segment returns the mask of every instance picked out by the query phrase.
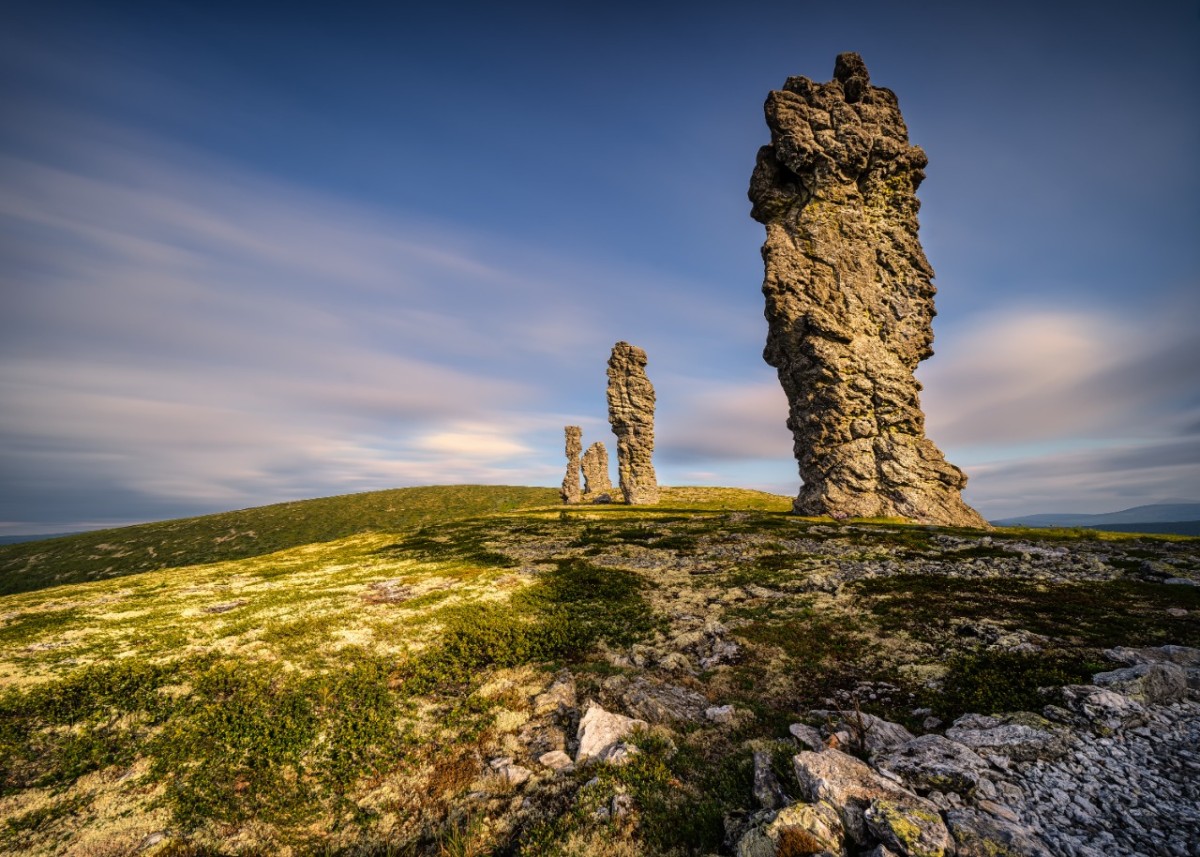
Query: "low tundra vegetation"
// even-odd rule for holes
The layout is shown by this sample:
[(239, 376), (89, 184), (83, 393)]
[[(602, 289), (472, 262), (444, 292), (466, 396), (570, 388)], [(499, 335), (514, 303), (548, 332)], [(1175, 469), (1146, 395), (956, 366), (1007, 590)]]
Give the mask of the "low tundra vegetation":
[[(967, 711), (1039, 710), (1052, 687), (1087, 680), (1111, 645), (1200, 645), (1200, 587), (1165, 584), (1165, 578), (1200, 578), (1200, 541), (1068, 531), (962, 531), (877, 522), (793, 518), (786, 498), (729, 489), (668, 489), (658, 507), (557, 506), (550, 490), (458, 487), (356, 495), (0, 549), (0, 739), (0, 853), (409, 855), (490, 854), (723, 854), (726, 819), (753, 809), (751, 754), (767, 747), (787, 777), (788, 725), (815, 708), (859, 709), (918, 726), (925, 708), (946, 722)], [(735, 710), (718, 723), (700, 713), (662, 718), (632, 738), (639, 751), (625, 766), (590, 763), (556, 774), (536, 761), (550, 740), (570, 746), (581, 709), (592, 699), (620, 712), (626, 689), (638, 681)], [(575, 682), (574, 702), (548, 714), (535, 700), (565, 674)], [(505, 758), (531, 774), (519, 783), (495, 773)]]

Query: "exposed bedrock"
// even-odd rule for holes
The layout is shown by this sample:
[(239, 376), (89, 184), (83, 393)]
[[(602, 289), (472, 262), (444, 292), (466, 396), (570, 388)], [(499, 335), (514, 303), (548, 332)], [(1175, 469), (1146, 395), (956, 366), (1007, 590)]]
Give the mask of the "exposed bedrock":
[(772, 143), (760, 149), (749, 192), (753, 217), (766, 226), (764, 296), (769, 331), (763, 358), (776, 369), (789, 402), (789, 421), (803, 485), (793, 505), (797, 514), (901, 517), (924, 523), (984, 527), (986, 521), (960, 498), (967, 477), (926, 437), (915, 368), (932, 353), (933, 272), (919, 244), (916, 189), (924, 177), (925, 153), (911, 144), (894, 93), (871, 85), (865, 64), (856, 53), (838, 55), (832, 81), (819, 85), (803, 77), (789, 77), (782, 90), (771, 92), (764, 106)]
[(607, 368), (608, 381), (607, 394), (610, 424), (617, 439), (617, 449), (619, 484), (626, 502), (632, 504), (652, 504), (658, 502), (659, 490), (653, 465), (655, 392), (645, 372), (647, 358), (644, 350), (621, 340), (614, 346)]
[(582, 460), (582, 470), (584, 482), (584, 495), (590, 499), (612, 491), (612, 486), (609, 473), (609, 459), (606, 447), (602, 442), (597, 441), (590, 445), (584, 453)]
[(566, 471), (562, 484), (561, 493), (564, 503), (571, 504), (579, 503), (581, 499), (580, 475), (581, 471), (581, 441), (582, 431), (580, 426), (565, 426), (565, 451), (567, 459)]

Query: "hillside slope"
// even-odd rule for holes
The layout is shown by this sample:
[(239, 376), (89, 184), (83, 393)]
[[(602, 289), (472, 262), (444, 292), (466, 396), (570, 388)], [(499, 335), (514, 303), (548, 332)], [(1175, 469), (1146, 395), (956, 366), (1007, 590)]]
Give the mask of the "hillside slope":
[(1200, 520), (1200, 502), (1142, 505), (1110, 513), (1090, 514), (1056, 513), (1028, 515), (994, 521), (996, 525), (1007, 526), (1056, 527), (1086, 527), (1106, 529), (1114, 525), (1126, 526), (1147, 523), (1157, 524)]
[(1200, 536), (1200, 520), (1158, 523), (1160, 522), (1142, 522), (1126, 524), (1109, 524), (1102, 526), (1092, 526), (1087, 528), (1092, 529), (1118, 533), (1171, 534), (1189, 536)]
[[(216, 532), (204, 518), (168, 531), (178, 565), (0, 597), (0, 854), (235, 854), (434, 855), (451, 854), (608, 855), (729, 853), (725, 826), (755, 809), (754, 754), (765, 753), (784, 769), (795, 748), (787, 727), (809, 709), (864, 710), (926, 731), (967, 711), (1041, 710), (1040, 687), (1081, 681), (1094, 670), (1107, 646), (1200, 645), (1199, 541), (1046, 530), (978, 531), (795, 518), (788, 498), (730, 489), (668, 489), (654, 507), (542, 505), (469, 515), (469, 508), (539, 500), (549, 489), (439, 488), (397, 494), (414, 508), (392, 507), (390, 527), (312, 520), (292, 509), (283, 550), (209, 562)], [(588, 762), (558, 770), (540, 761), (555, 750), (575, 755), (577, 728), (590, 700), (650, 724), (630, 739), (639, 751), (625, 767)], [(68, 552), (62, 568), (43, 560), (44, 579), (76, 574)], [(124, 543), (109, 531), (113, 552), (134, 555), (147, 541)], [(355, 534), (326, 541), (334, 526), (362, 526)], [(254, 513), (225, 519), (236, 532)]]
[(190, 518), (84, 533), (51, 540), (0, 546), (0, 595), (53, 586), (127, 575), (152, 570), (258, 556), (301, 545), (326, 542), (365, 532), (397, 532), (431, 522), (456, 519), (554, 502), (558, 498), (556, 489), (504, 486), (434, 486), (388, 490), (293, 502)]

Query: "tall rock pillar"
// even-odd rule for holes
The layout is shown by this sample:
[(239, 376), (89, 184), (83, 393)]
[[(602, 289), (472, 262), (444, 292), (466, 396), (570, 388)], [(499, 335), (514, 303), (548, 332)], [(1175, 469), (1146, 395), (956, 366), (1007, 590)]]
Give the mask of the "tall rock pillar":
[(561, 495), (564, 503), (575, 504), (581, 502), (581, 488), (580, 484), (581, 470), (581, 440), (582, 432), (580, 426), (565, 426), (565, 451), (567, 459), (567, 466), (561, 490)]
[(871, 85), (865, 64), (856, 53), (838, 55), (832, 81), (822, 84), (794, 76), (766, 99), (765, 110), (772, 143), (760, 149), (749, 189), (753, 217), (766, 226), (764, 294), (769, 331), (763, 357), (776, 371), (789, 401), (789, 421), (803, 485), (793, 507), (798, 514), (901, 517), (931, 524), (987, 526), (985, 521), (959, 497), (967, 478), (926, 438), (915, 368), (932, 353), (933, 271), (919, 245), (916, 190), (924, 177), (925, 153), (910, 142), (894, 93)]
[(644, 350), (623, 341), (615, 344), (608, 365), (608, 379), (607, 395), (610, 425), (617, 438), (617, 451), (619, 484), (627, 504), (652, 504), (658, 502), (659, 490), (653, 465), (655, 392), (645, 373), (647, 358)]

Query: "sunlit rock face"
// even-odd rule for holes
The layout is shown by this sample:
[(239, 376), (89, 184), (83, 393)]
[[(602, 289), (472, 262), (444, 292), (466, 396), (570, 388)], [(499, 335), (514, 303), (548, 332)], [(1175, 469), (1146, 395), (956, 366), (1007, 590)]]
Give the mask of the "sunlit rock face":
[(607, 368), (608, 381), (607, 394), (610, 424), (617, 439), (619, 484), (626, 502), (632, 504), (652, 504), (658, 502), (659, 490), (653, 465), (655, 392), (645, 372), (647, 358), (644, 350), (621, 340), (614, 346)]
[(612, 490), (609, 472), (609, 459), (607, 449), (602, 442), (597, 441), (591, 444), (584, 453), (582, 459), (582, 470), (584, 482), (584, 496), (590, 499), (597, 499), (599, 495), (606, 494)]
[(933, 272), (919, 243), (916, 192), (928, 160), (921, 148), (910, 145), (896, 97), (890, 90), (872, 86), (862, 57), (850, 52), (837, 57), (832, 82), (820, 84), (795, 76), (767, 97), (765, 112), (772, 143), (759, 151), (749, 190), (753, 217), (766, 226), (764, 295), (769, 329), (764, 359), (775, 368), (789, 401), (789, 421), (803, 485), (793, 505), (797, 514), (901, 517), (924, 523), (986, 527), (986, 521), (959, 496), (968, 479), (926, 437), (915, 367), (932, 354)]
[(566, 472), (562, 483), (561, 494), (564, 503), (571, 504), (580, 503), (582, 494), (580, 485), (581, 463), (581, 441), (582, 431), (580, 426), (565, 426), (565, 452), (567, 460)]

